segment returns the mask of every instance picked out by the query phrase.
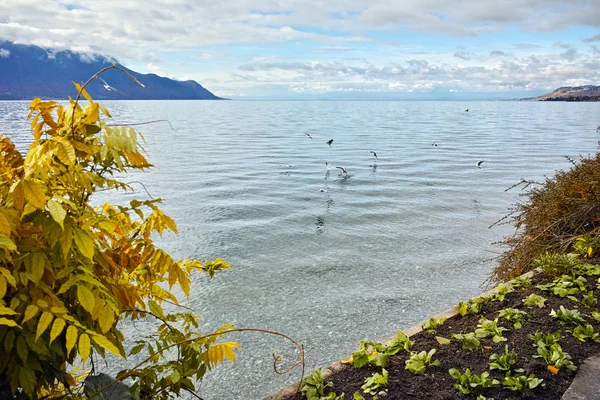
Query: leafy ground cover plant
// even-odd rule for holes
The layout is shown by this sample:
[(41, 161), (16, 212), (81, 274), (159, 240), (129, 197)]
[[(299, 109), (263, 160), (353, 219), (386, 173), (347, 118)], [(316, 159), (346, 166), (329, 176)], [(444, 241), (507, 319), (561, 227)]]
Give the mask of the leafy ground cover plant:
[(384, 344), (371, 341), (361, 341), (357, 351), (353, 352), (351, 361), (354, 368), (360, 368), (366, 365), (385, 367), (387, 364), (390, 356), (396, 354), (402, 350), (409, 351), (410, 347), (412, 343), (406, 335), (402, 331), (398, 331), (395, 338), (389, 342)]
[(554, 310), (551, 311), (550, 316), (559, 320), (561, 324), (569, 326), (576, 326), (581, 325), (586, 322), (581, 315), (581, 313), (576, 309), (567, 309), (561, 305), (558, 311)]
[(434, 318), (431, 318), (422, 325), (423, 330), (429, 333), (435, 333), (438, 329), (439, 327), (443, 325), (446, 320), (446, 318), (442, 318), (438, 320)]
[(585, 341), (592, 340), (598, 342), (600, 341), (600, 334), (595, 331), (593, 326), (588, 323), (578, 326), (573, 329), (573, 336), (582, 342), (587, 342)]
[(526, 298), (522, 299), (522, 303), (527, 306), (530, 307), (534, 307), (543, 308), (547, 299), (541, 296), (534, 293), (533, 293), (526, 297)]
[(518, 309), (512, 308), (507, 308), (499, 311), (499, 318), (503, 318), (508, 321), (513, 322), (514, 329), (520, 329), (523, 323), (530, 315), (526, 312)]
[(482, 311), (483, 307), (489, 300), (489, 298), (479, 297), (471, 299), (466, 302), (460, 302), (457, 307), (458, 313), (462, 316), (469, 314), (477, 314)]
[(481, 345), (480, 341), (475, 334), (476, 333), (472, 333), (460, 334), (453, 334), (451, 337), (462, 342), (462, 348), (473, 351), (479, 349)]
[[(505, 345), (505, 349), (504, 353), (500, 354), (492, 354), (490, 357), (490, 370), (496, 369), (507, 372), (511, 371), (512, 367), (516, 364), (518, 360), (516, 351), (513, 350), (509, 351), (508, 349), (508, 345)], [(523, 372), (523, 369), (514, 369), (513, 372)]]
[(597, 306), (598, 302), (598, 301), (595, 297), (593, 291), (590, 291), (582, 297), (581, 302), (582, 304), (588, 308), (591, 308)]
[(573, 363), (569, 354), (563, 351), (560, 345), (556, 343), (550, 346), (546, 346), (544, 343), (538, 342), (537, 345), (537, 355), (534, 355), (534, 357), (542, 357), (549, 367), (553, 367), (553, 369), (549, 369), (551, 372), (556, 373), (563, 367), (572, 370), (576, 370), (577, 368)]
[(325, 380), (322, 375), (322, 368), (316, 368), (311, 374), (305, 377), (302, 381), (300, 385), (300, 392), (304, 395), (307, 400), (321, 400), (322, 396), (324, 396), (324, 392), (325, 388), (333, 386), (334, 385), (330, 382), (325, 383)]
[(508, 340), (503, 336), (503, 332), (508, 331), (508, 328), (498, 326), (498, 319), (493, 320), (489, 320), (485, 318), (481, 318), (479, 321), (478, 327), (475, 331), (475, 335), (479, 338), (493, 337), (491, 338), (495, 343)]
[(529, 376), (524, 375), (516, 376), (506, 376), (503, 382), (503, 387), (512, 391), (521, 391), (521, 392), (534, 389), (540, 385), (545, 386), (543, 379), (536, 378), (534, 374), (530, 374)]
[(511, 281), (511, 286), (515, 289), (525, 289), (531, 286), (532, 282), (531, 277), (527, 276), (526, 277), (520, 276)]
[(439, 366), (440, 364), (439, 360), (433, 360), (433, 356), (436, 352), (436, 349), (432, 349), (428, 352), (424, 351), (418, 353), (416, 352), (412, 352), (409, 359), (405, 363), (405, 368), (415, 375), (423, 374), (428, 367)]
[(481, 396), (484, 390), (484, 389), (493, 387), (499, 384), (499, 381), (495, 379), (491, 379), (488, 372), (484, 372), (479, 375), (475, 374), (471, 374), (470, 369), (466, 369), (462, 374), (458, 369), (449, 369), (450, 376), (458, 382), (453, 385), (457, 389), (464, 395), (473, 394), (477, 396)]
[(374, 396), (378, 395), (381, 391), (380, 389), (388, 384), (388, 372), (383, 368), (381, 373), (375, 373), (371, 376), (366, 378), (364, 383), (361, 387), (365, 394), (369, 394)]
[(587, 280), (581, 276), (574, 277), (571, 275), (563, 275), (553, 280), (551, 283), (536, 286), (541, 290), (548, 291), (560, 297), (567, 297), (575, 301), (578, 301), (575, 295), (585, 290)]
[(536, 259), (533, 263), (534, 266), (542, 269), (547, 275), (554, 276), (566, 274), (570, 274), (577, 264), (578, 262), (577, 258), (571, 255), (554, 252), (547, 252)]
[(493, 294), (490, 298), (492, 301), (496, 301), (503, 302), (505, 299), (507, 294), (508, 294), (514, 291), (510, 286), (502, 284), (498, 288), (497, 292)]

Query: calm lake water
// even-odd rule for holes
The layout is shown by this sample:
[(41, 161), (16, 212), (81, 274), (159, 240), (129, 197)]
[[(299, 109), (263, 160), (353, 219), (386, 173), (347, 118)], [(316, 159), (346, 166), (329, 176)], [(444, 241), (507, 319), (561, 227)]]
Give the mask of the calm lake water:
[[(595, 152), (599, 137), (595, 131), (600, 121), (600, 103), (470, 102), (356, 102), (131, 101), (106, 103), (116, 122), (127, 123), (167, 118), (176, 130), (163, 123), (141, 126), (154, 170), (125, 177), (125, 181), (142, 181), (151, 196), (164, 198), (164, 210), (178, 222), (180, 233), (159, 240), (175, 257), (226, 258), (234, 267), (211, 280), (195, 274), (192, 295), (185, 303), (201, 316), (206, 330), (228, 322), (240, 327), (258, 327), (283, 332), (305, 345), (307, 370), (348, 357), (362, 339), (383, 339), (481, 292), (502, 247), (493, 244), (512, 232), (511, 226), (487, 228), (506, 214), (510, 205), (519, 200), (519, 190), (504, 191), (522, 178), (538, 180), (570, 165), (565, 156), (577, 157)], [(300, 369), (282, 377), (273, 373), (271, 353), (283, 353), (288, 360), (294, 359), (293, 347), (278, 338), (249, 333), (228, 337), (243, 344), (235, 365), (228, 364), (207, 375), (199, 394), (206, 399), (259, 399), (299, 379)], [(27, 102), (0, 102), (0, 129), (26, 150), (28, 139)], [(95, 201), (123, 202), (149, 196), (138, 183), (136, 195), (104, 194)], [(340, 180), (338, 168), (326, 169), (327, 161), (346, 168), (350, 177)], [(144, 325), (126, 326), (123, 331), (138, 336), (144, 332)]]

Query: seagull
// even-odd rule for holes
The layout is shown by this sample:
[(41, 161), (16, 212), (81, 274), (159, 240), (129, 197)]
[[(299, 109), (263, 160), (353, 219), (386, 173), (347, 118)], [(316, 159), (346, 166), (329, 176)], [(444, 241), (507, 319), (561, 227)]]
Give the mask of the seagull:
[(319, 191), (320, 192), (325, 193), (329, 192), (325, 189), (320, 188)]
[(341, 174), (342, 178), (347, 178), (348, 174), (346, 169), (343, 167), (336, 166), (338, 167), (335, 167), (342, 170)]
[(333, 139), (330, 139), (330, 140), (326, 142), (331, 148), (331, 146), (332, 142), (333, 144)]
[(481, 168), (481, 166), (484, 161), (482, 160), (478, 162), (477, 165), (478, 168)]
[(372, 151), (369, 152), (372, 153), (377, 161), (378, 158), (376, 152)]
[(324, 163), (326, 164), (328, 170), (331, 170), (331, 166), (332, 162), (328, 162)]
[(311, 139), (311, 142), (313, 140), (312, 136), (308, 133), (304, 133), (308, 136), (307, 137)]
[(122, 94), (116, 89), (117, 88), (112, 87), (102, 78), (98, 76), (96, 78), (100, 80), (103, 84), (104, 88), (108, 91), (113, 91), (120, 95)]
[(438, 144), (437, 143), (433, 143), (432, 146), (438, 147)]
[(469, 109), (467, 108), (466, 107), (465, 112), (469, 112)]

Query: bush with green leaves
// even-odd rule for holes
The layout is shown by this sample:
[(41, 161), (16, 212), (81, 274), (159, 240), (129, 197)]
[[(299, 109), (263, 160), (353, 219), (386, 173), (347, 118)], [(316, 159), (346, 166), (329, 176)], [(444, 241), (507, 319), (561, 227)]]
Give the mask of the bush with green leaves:
[(405, 369), (414, 374), (423, 374), (428, 367), (439, 366), (440, 364), (439, 360), (433, 360), (433, 356), (436, 352), (436, 349), (432, 349), (428, 352), (424, 351), (418, 353), (414, 352), (411, 353), (410, 358), (405, 361)]
[(489, 320), (485, 318), (481, 318), (478, 323), (478, 327), (475, 331), (475, 335), (479, 338), (483, 338), (492, 337), (494, 343), (508, 340), (503, 336), (503, 332), (507, 331), (510, 329), (502, 327), (498, 325), (498, 319), (493, 320)]
[(503, 384), (504, 388), (508, 389), (512, 391), (519, 391), (523, 392), (527, 390), (532, 390), (539, 386), (546, 386), (542, 379), (536, 378), (534, 374), (530, 374), (529, 376), (523, 375), (517, 376), (513, 376), (507, 375), (504, 380)]
[(430, 333), (435, 333), (439, 328), (439, 327), (443, 325), (446, 320), (446, 318), (442, 318), (438, 320), (434, 318), (432, 318), (422, 324), (422, 329), (427, 332)]
[(472, 351), (479, 349), (481, 345), (480, 341), (474, 333), (468, 333), (464, 334), (453, 334), (451, 337), (462, 342), (462, 348)]
[(503, 318), (508, 321), (513, 322), (514, 329), (521, 329), (522, 325), (525, 320), (529, 318), (529, 314), (526, 312), (518, 309), (512, 308), (507, 308), (499, 311), (499, 318)]
[(547, 301), (547, 299), (534, 293), (532, 293), (527, 297), (523, 299), (522, 300), (523, 304), (529, 307), (534, 307), (543, 308), (545, 305), (545, 301)]
[(449, 370), (450, 376), (458, 381), (453, 385), (457, 389), (464, 395), (473, 394), (477, 396), (481, 396), (484, 389), (493, 387), (499, 384), (498, 380), (489, 378), (489, 373), (484, 371), (481, 375), (471, 374), (470, 369), (466, 369), (463, 374), (457, 369), (453, 368)]
[[(504, 353), (500, 354), (495, 354), (495, 353), (490, 356), (490, 370), (497, 369), (503, 371), (509, 372), (513, 366), (517, 363), (518, 360), (516, 351), (514, 350), (508, 351), (508, 345), (505, 345), (505, 349)], [(514, 369), (513, 372), (523, 372), (523, 369)]]

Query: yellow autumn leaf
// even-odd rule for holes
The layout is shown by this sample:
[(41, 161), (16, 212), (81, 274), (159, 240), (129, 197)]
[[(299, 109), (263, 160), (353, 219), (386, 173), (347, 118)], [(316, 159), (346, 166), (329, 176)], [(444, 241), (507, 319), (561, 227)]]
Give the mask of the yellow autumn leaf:
[(7, 289), (7, 282), (4, 276), (0, 276), (0, 298), (2, 298), (5, 296)]
[(77, 340), (78, 335), (78, 331), (76, 327), (73, 325), (69, 325), (66, 332), (66, 346), (67, 356), (69, 355)]
[(38, 322), (36, 333), (36, 341), (37, 341), (39, 337), (43, 334), (48, 327), (52, 321), (54, 317), (53, 316), (50, 312), (43, 312)]
[(88, 102), (93, 103), (94, 103), (92, 98), (91, 97), (82, 86), (75, 82), (73, 82), (78, 92), (80, 92)]
[(93, 259), (95, 249), (94, 248), (94, 243), (88, 234), (79, 227), (75, 227), (73, 231), (73, 237), (77, 248), (83, 256), (89, 259)]
[(11, 226), (9, 221), (3, 214), (0, 209), (0, 234), (2, 234), (8, 237), (10, 237), (11, 233)]
[(8, 237), (2, 234), (0, 234), (0, 248), (3, 248), (9, 251), (14, 251), (18, 248), (17, 247), (13, 241)]
[(122, 356), (118, 348), (110, 341), (105, 337), (100, 335), (93, 335), (92, 338), (95, 343), (101, 347), (109, 351), (118, 356)]
[(17, 313), (12, 309), (3, 305), (0, 305), (0, 315), (16, 315)]
[(0, 317), (0, 325), (4, 325), (13, 327), (17, 327), (22, 328), (13, 320), (12, 320), (2, 317)]
[(87, 287), (79, 285), (77, 288), (77, 297), (80, 303), (87, 312), (91, 314), (94, 308), (95, 302), (95, 298), (93, 294)]
[(27, 179), (22, 180), (22, 185), (24, 190), (24, 194), (26, 201), (34, 207), (38, 209), (44, 209), (46, 205), (45, 185), (38, 181), (31, 179)]
[(11, 286), (16, 287), (16, 281), (9, 270), (5, 268), (1, 267), (0, 268), (0, 273), (7, 281)]
[(32, 318), (38, 313), (39, 309), (40, 308), (35, 305), (31, 304), (26, 308), (24, 315), (24, 317), (21, 323), (24, 323)]
[(50, 345), (63, 330), (65, 326), (65, 320), (61, 318), (56, 318), (52, 326), (50, 334)]
[(233, 348), (241, 347), (240, 343), (232, 342), (223, 342), (214, 345), (207, 350), (205, 354), (206, 359), (210, 365), (216, 365), (219, 363), (224, 364), (225, 357), (231, 361), (235, 361), (235, 356)]
[(78, 348), (81, 359), (85, 362), (89, 356), (90, 354), (91, 348), (91, 344), (89, 336), (85, 333), (84, 333), (80, 335)]
[(50, 199), (47, 204), (48, 208), (49, 211), (53, 219), (64, 229), (64, 221), (67, 213), (66, 212), (60, 203), (53, 199)]
[(114, 323), (114, 315), (113, 311), (109, 306), (105, 304), (101, 312), (98, 320), (102, 333), (106, 333), (107, 332), (111, 329)]

